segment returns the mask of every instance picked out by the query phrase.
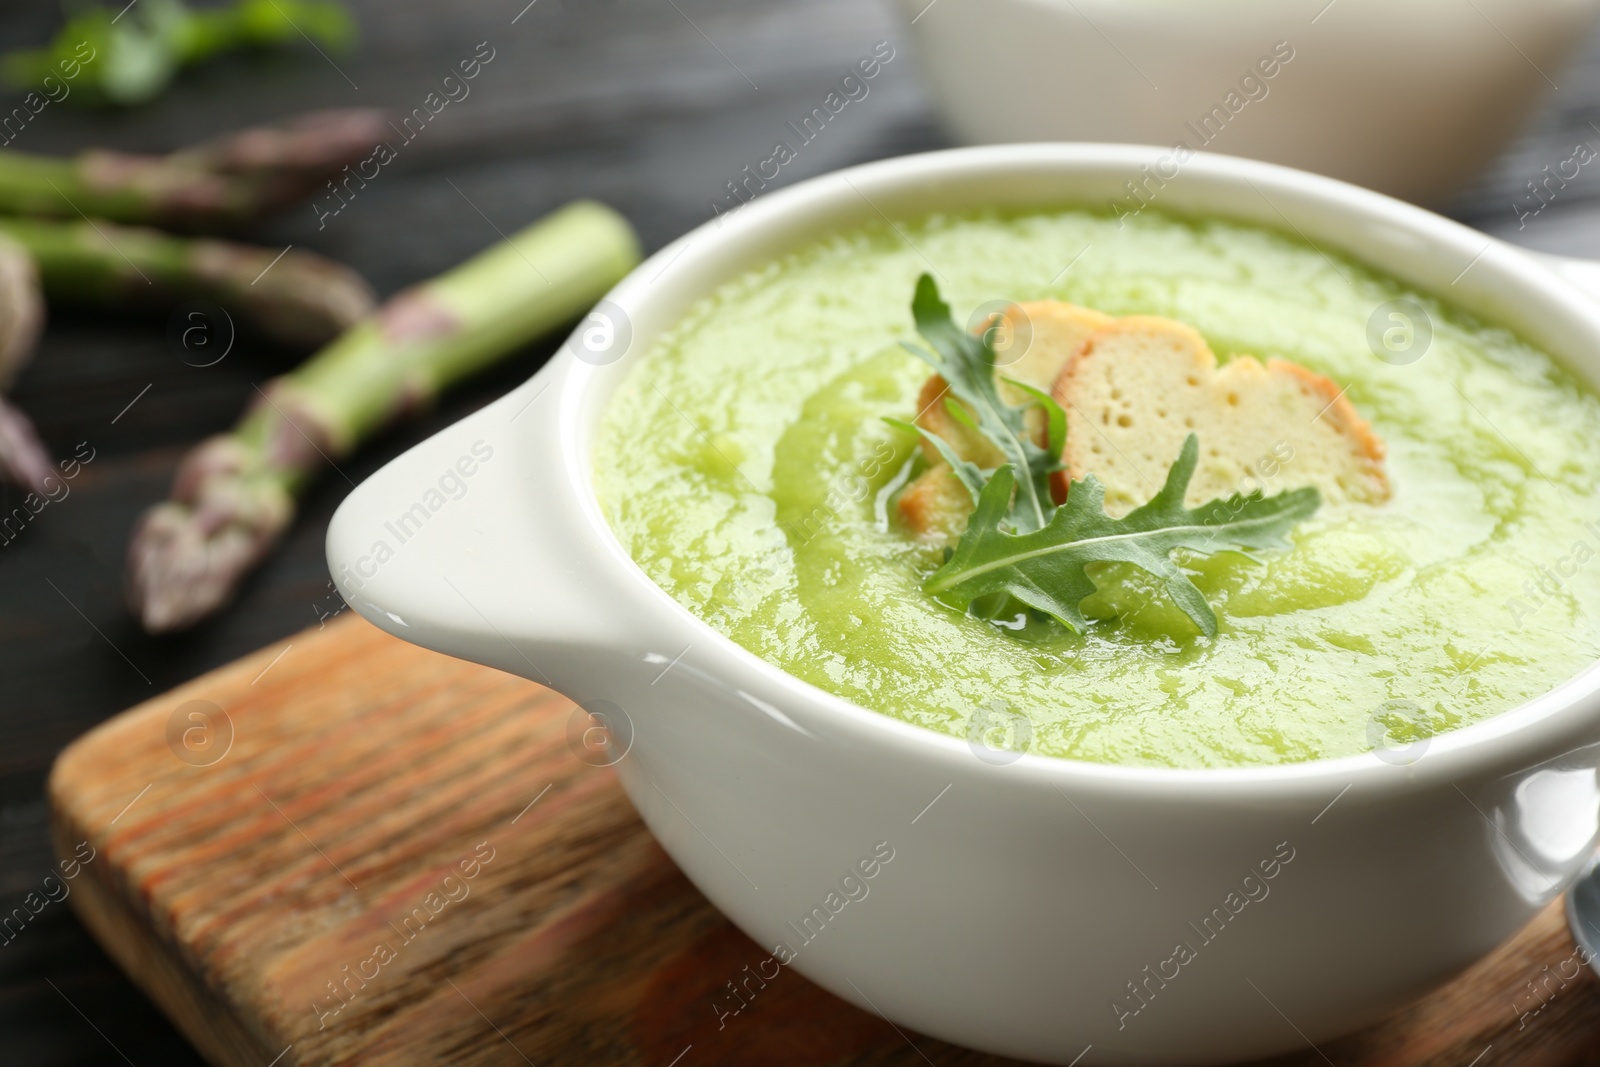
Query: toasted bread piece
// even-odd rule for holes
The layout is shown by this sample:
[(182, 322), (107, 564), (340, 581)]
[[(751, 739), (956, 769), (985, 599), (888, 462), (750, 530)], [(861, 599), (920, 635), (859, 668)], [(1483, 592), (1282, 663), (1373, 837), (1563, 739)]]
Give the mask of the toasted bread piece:
[[(1090, 334), (1116, 320), (1104, 313), (1057, 301), (1038, 301), (1014, 305), (1003, 315), (996, 345), (996, 372), (1003, 401), (1021, 405), (1028, 397), (1004, 380), (1010, 378), (1047, 392)], [(960, 535), (972, 508), (971, 498), (930, 443), (922, 443), (929, 467), (901, 493), (897, 506), (904, 523), (919, 534), (940, 540)], [(961, 424), (951, 415), (943, 402), (949, 386), (940, 375), (931, 375), (918, 396), (917, 424), (950, 442), (957, 454), (988, 470), (1005, 462), (1001, 454), (985, 436)], [(1036, 410), (1029, 413), (1029, 425), (1044, 443), (1044, 421)]]
[(1105, 487), (1106, 511), (1121, 516), (1147, 500), (1158, 490), (1189, 432), (1199, 435), (1200, 461), (1185, 500), (1190, 506), (1257, 488), (1269, 492), (1309, 485), (1317, 487), (1329, 503), (1379, 503), (1389, 497), (1384, 444), (1331, 380), (1288, 361), (1239, 356), (1221, 368), (1202, 336), (1185, 324), (1163, 318), (1133, 315), (1097, 330), (1059, 375), (1051, 393), (1067, 412), (1069, 431), (1063, 458), (1072, 481), (1093, 472)]
[[(1049, 391), (1060, 373), (1091, 334), (1116, 320), (1101, 312), (1057, 301), (1039, 301), (1013, 305), (1002, 317), (996, 345), (996, 375), (1001, 398), (1010, 404), (1023, 404), (1027, 396), (1004, 380), (1020, 381), (1042, 391)], [(951, 443), (958, 454), (987, 469), (1004, 462), (999, 452), (986, 438), (953, 419), (943, 401), (948, 387), (942, 376), (933, 375), (925, 382), (918, 399), (917, 424)], [(929, 465), (942, 462), (933, 445), (923, 442)], [(1035, 429), (1043, 431), (1043, 419)]]
[(907, 485), (898, 497), (897, 508), (902, 522), (921, 537), (938, 542), (957, 539), (965, 529), (975, 503), (967, 489), (943, 461), (924, 469), (922, 474)]

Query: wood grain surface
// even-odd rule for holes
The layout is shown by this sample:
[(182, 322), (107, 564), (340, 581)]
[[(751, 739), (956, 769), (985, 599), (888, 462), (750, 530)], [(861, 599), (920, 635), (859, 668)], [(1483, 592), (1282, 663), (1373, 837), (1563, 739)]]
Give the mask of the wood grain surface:
[[(611, 771), (582, 758), (586, 717), (563, 698), (521, 679), (408, 646), (350, 614), (146, 702), (96, 729), (63, 752), (49, 782), (53, 835), (68, 899), (93, 934), (210, 1061), (222, 1067), (562, 1063), (652, 1065), (998, 1064), (1004, 1062), (909, 1032), (842, 1002), (788, 970), (767, 982), (750, 970), (769, 955), (731, 926), (685, 880), (639, 822)], [(1465, 1065), (1492, 1048), (1498, 1061), (1545, 1067), (1577, 1063), (1600, 1042), (1600, 982), (1577, 962), (1558, 907), (1551, 907), (1524, 933), (1449, 987), (1369, 1031), (1278, 1061), (1283, 1064)]]
[[(159, 102), (126, 113), (52, 104), (6, 150), (69, 154), (93, 145), (152, 152), (311, 108), (359, 105), (411, 108), (460, 57), (487, 40), (499, 53), (468, 100), (451, 109), (353, 205), (320, 230), (310, 206), (288, 212), (242, 236), (265, 245), (316, 250), (354, 265), (385, 295), (436, 272), (575, 196), (597, 196), (624, 212), (651, 251), (705, 220), (725, 181), (766, 155), (783, 123), (810, 109), (849, 63), (880, 38), (902, 50), (860, 107), (853, 106), (772, 183), (773, 190), (851, 163), (948, 146), (917, 68), (918, 56), (892, 0), (414, 0), (350, 0), (363, 34), (358, 51), (326, 61), (310, 49), (228, 60), (187, 73)], [(296, 526), (226, 615), (187, 635), (153, 640), (131, 624), (121, 602), (122, 551), (138, 512), (164, 494), (183, 449), (231, 424), (256, 388), (298, 357), (247, 336), (222, 363), (201, 370), (183, 363), (164, 335), (168, 309), (114, 316), (55, 306), (41, 349), (14, 394), (59, 455), (88, 440), (98, 456), (63, 499), (0, 550), (0, 907), (16, 909), (54, 868), (43, 792), (56, 753), (76, 737), (132, 704), (297, 631), (341, 606), (329, 587), (322, 546), (327, 520), (349, 489), (398, 453), (522, 382), (555, 346), (545, 341), (446, 398), (434, 410), (378, 439), (306, 492)], [(0, 951), (0, 1062), (28, 1067), (192, 1067), (203, 1061), (102, 952), (65, 905), (50, 905)], [(1453, 217), (1513, 242), (1572, 255), (1600, 256), (1600, 166), (1591, 165), (1530, 219), (1527, 183), (1568, 158), (1579, 141), (1600, 147), (1600, 35), (1591, 35), (1538, 114), (1497, 162), (1446, 209)], [(0, 5), (0, 50), (41, 45), (61, 26), (63, 5), (37, 1)], [(0, 485), (0, 513), (21, 503), (20, 491)], [(1513, 20), (1500, 22), (1510, 50), (1524, 30)], [(23, 90), (4, 89), (3, 111), (21, 103)], [(1344, 5), (1331, 6), (1319, 25), (1335, 25)], [(1499, 1045), (1477, 1067), (1501, 1063)]]

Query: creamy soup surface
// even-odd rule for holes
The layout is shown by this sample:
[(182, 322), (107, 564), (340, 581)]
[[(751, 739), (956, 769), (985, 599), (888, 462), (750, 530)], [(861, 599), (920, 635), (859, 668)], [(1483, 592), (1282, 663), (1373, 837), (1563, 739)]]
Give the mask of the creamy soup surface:
[[(1125, 219), (1067, 211), (941, 216), (831, 236), (722, 286), (640, 359), (609, 404), (596, 448), (595, 486), (618, 539), (647, 574), (686, 608), (747, 649), (802, 679), (871, 710), (995, 747), (1105, 763), (1185, 767), (1276, 764), (1393, 748), (1501, 713), (1564, 682), (1600, 655), (1600, 400), (1541, 351), (1370, 270), (1273, 231), (1145, 213)], [(916, 277), (931, 270), (959, 319), (995, 300), (1061, 299), (1117, 315), (1154, 313), (1191, 323), (1224, 361), (1238, 353), (1291, 359), (1333, 378), (1388, 444), (1393, 500), (1381, 506), (1326, 506), (1292, 532), (1293, 549), (1255, 561), (1233, 554), (1179, 558), (1218, 614), (1219, 635), (1206, 639), (1143, 573), (1113, 565), (1092, 570), (1099, 591), (1082, 606), (1095, 623), (1081, 636), (1037, 618), (1016, 629), (955, 611), (920, 590), (942, 554), (898, 526), (893, 495), (923, 464), (914, 440), (882, 419), (910, 417), (928, 368), (898, 344), (917, 340), (908, 306)], [(1421, 356), (1408, 364), (1377, 358), (1367, 339), (1374, 309), (1399, 298), (1422, 305), (1433, 334)], [(1280, 490), (1294, 458), (1257, 464), (1265, 492)]]

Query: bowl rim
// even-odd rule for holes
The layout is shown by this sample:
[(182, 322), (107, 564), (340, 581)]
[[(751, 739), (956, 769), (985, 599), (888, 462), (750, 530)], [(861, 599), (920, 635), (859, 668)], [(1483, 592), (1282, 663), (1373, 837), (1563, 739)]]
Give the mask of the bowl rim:
[[(1479, 722), (1433, 736), (1414, 763), (1390, 763), (1369, 752), (1286, 763), (1211, 767), (1166, 767), (1112, 763), (1008, 751), (1006, 762), (988, 767), (1010, 779), (1052, 786), (1066, 782), (1145, 794), (1241, 791), (1241, 799), (1289, 790), (1306, 795), (1340, 797), (1357, 785), (1369, 792), (1409, 791), (1477, 775), (1503, 773), (1550, 761), (1552, 749), (1587, 747), (1573, 735), (1600, 722), (1600, 659), (1544, 693)], [(635, 336), (632, 356), (605, 368), (578, 362), (567, 349), (561, 355), (556, 443), (560, 462), (594, 547), (615, 562), (636, 595), (652, 598), (724, 655), (786, 700), (778, 719), (804, 733), (795, 716), (834, 728), (842, 726), (862, 741), (902, 746), (955, 770), (980, 764), (968, 740), (870, 709), (799, 678), (734, 641), (674, 599), (629, 554), (604, 516), (593, 479), (594, 431), (617, 386), (650, 347)], [(867, 199), (860, 186), (907, 185), (960, 172), (966, 178), (1028, 166), (1063, 169), (1136, 168), (1172, 153), (1159, 145), (1041, 142), (945, 149), (875, 161), (820, 175), (756, 198), (722, 218), (712, 219), (658, 250), (613, 289), (607, 298), (626, 310), (653, 298), (663, 280), (709, 258), (724, 241), (753, 240), (795, 216), (822, 210), (845, 190)], [(1285, 166), (1197, 151), (1183, 166), (1187, 174), (1305, 197), (1355, 218), (1397, 227), (1411, 237), (1452, 246), (1472, 258), (1463, 274), (1480, 264), (1513, 289), (1535, 286), (1570, 313), (1595, 346), (1600, 348), (1600, 305), (1532, 254), (1414, 205), (1351, 184)], [(1417, 285), (1424, 292), (1493, 324), (1499, 317), (1478, 311), (1468, 300), (1448, 301)], [(1598, 390), (1595, 374), (1583, 374), (1543, 343), (1535, 345)], [(846, 230), (848, 226), (821, 225), (809, 232), (818, 235)], [(1370, 259), (1342, 246), (1338, 252), (1360, 263)], [(744, 692), (767, 715), (778, 711)], [(1289, 231), (1250, 219), (1246, 225)], [(1300, 228), (1274, 204), (1285, 223)], [(1065, 197), (1054, 206), (1065, 209), (1073, 203)], [(1372, 267), (1392, 278), (1393, 268)]]
[[(1227, 16), (1265, 11), (1281, 15), (1281, 8), (1271, 0), (1227, 0), (1215, 8), (1196, 9), (1194, 5), (1171, 0), (1085, 0), (986, 0), (1055, 13), (1074, 13), (1082, 17), (1084, 7), (1117, 18), (1120, 24), (1146, 22), (1151, 15), (1160, 14), (1165, 22), (1172, 18), (1185, 26), (1194, 25), (1213, 28), (1218, 11)], [(1559, 0), (1535, 0), (1546, 15), (1567, 10), (1592, 12), (1600, 0), (1580, 0), (1575, 4)], [(898, 6), (909, 18), (909, 25), (915, 27), (939, 0), (897, 0)], [(1381, 0), (1364, 0), (1369, 4), (1366, 14), (1379, 13), (1385, 16), (1412, 14), (1409, 10), (1397, 10)], [(1505, 7), (1525, 11), (1534, 7), (1526, 0), (1498, 0)], [(1431, 18), (1438, 12), (1419, 5), (1415, 13), (1420, 23)], [(1481, 36), (1498, 38), (1498, 31), (1490, 24), (1482, 27)], [(1325, 6), (1306, 25), (1312, 27), (1333, 4), (1324, 0)], [(1438, 8), (1448, 7), (1448, 0), (1435, 0)], [(1226, 34), (1216, 34), (1218, 40)]]

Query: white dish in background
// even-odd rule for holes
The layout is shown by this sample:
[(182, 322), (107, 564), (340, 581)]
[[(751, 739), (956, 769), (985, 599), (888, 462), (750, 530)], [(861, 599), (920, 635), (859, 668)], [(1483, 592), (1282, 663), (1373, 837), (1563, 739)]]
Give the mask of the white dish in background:
[[(952, 131), (963, 142), (975, 144), (1055, 140), (1175, 144), (1304, 168), (1419, 203), (1436, 204), (1468, 182), (1501, 148), (1541, 99), (1559, 83), (1562, 67), (1600, 12), (1598, 0), (972, 0), (900, 0), (912, 23), (922, 70)], [(1281, 43), (1294, 54), (1269, 80), (1256, 68)], [(1228, 117), (1213, 131), (1199, 128), (1201, 118), (1217, 107)], [(1234, 114), (1223, 103), (1231, 91), (1244, 103)], [(1249, 74), (1255, 77), (1254, 100), (1240, 86)]]
[[(542, 681), (611, 718), (618, 740), (615, 769), (646, 824), (697, 888), (770, 952), (881, 843), (893, 852), (862, 899), (842, 907), (789, 964), (836, 995), (909, 1028), (988, 1051), (1056, 1064), (1201, 1064), (1255, 1059), (1358, 1028), (1438, 985), (1510, 936), (1570, 883), (1589, 856), (1600, 825), (1600, 666), (1500, 717), (1432, 738), (1414, 764), (1369, 755), (1289, 765), (1194, 771), (1108, 765), (996, 752), (844, 702), (757, 658), (678, 605), (628, 557), (607, 525), (590, 484), (594, 431), (610, 394), (656, 339), (716, 286), (833, 230), (934, 211), (1100, 204), (1167, 148), (1038, 144), (967, 149), (889, 160), (810, 180), (761, 198), (662, 249), (611, 291), (604, 312), (632, 331), (609, 360), (577, 359), (589, 322), (525, 385), (397, 458), (348, 496), (328, 529), (328, 559), (342, 594), (364, 617), (405, 640)], [(1293, 230), (1515, 330), (1600, 386), (1600, 306), (1537, 258), (1423, 210), (1329, 179), (1250, 161), (1201, 154), (1164, 193), (1163, 208)], [(1133, 1019), (1112, 1007), (1168, 961), (1180, 939), (1204, 945)], [(1265, 886), (1211, 941), (1197, 941), (1196, 923)], [(447, 500), (437, 486), (460, 471), (467, 487)]]

